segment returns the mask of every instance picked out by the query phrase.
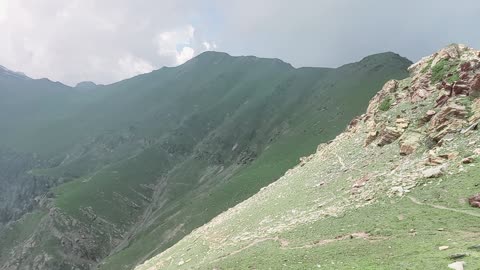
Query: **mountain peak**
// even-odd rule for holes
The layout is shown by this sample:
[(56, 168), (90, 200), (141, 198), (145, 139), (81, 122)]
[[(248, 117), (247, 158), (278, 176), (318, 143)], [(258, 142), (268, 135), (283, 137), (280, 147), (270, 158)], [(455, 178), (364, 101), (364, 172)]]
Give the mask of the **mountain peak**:
[(291, 64), (287, 63), (280, 59), (276, 58), (265, 58), (253, 56), (249, 55), (250, 56), (233, 56), (229, 54), (224, 52), (212, 51), (206, 51), (193, 58), (188, 62), (198, 62), (204, 64), (215, 64), (219, 63), (223, 61), (247, 61), (266, 62), (283, 65), (287, 65), (292, 68)]

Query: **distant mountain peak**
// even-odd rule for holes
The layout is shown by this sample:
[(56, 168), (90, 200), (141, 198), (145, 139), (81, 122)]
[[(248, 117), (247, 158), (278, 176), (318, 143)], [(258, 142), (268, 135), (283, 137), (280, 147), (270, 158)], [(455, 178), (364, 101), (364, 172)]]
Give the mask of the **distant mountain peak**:
[(84, 82), (79, 82), (75, 87), (75, 88), (82, 89), (92, 89), (98, 86), (97, 84), (91, 81), (82, 81)]
[(26, 80), (30, 80), (32, 78), (30, 78), (23, 73), (19, 72), (17, 72), (10, 70), (5, 67), (1, 65), (0, 66), (0, 76), (8, 76), (17, 78)]
[(218, 63), (222, 61), (229, 60), (233, 61), (234, 60), (260, 61), (267, 62), (275, 63), (283, 65), (287, 65), (292, 68), (291, 64), (287, 63), (280, 59), (276, 58), (267, 58), (254, 56), (250, 55), (238, 56), (233, 56), (229, 54), (224, 52), (212, 51), (207, 51), (198, 55), (188, 62), (200, 62), (203, 64), (208, 64), (206, 63), (213, 64)]

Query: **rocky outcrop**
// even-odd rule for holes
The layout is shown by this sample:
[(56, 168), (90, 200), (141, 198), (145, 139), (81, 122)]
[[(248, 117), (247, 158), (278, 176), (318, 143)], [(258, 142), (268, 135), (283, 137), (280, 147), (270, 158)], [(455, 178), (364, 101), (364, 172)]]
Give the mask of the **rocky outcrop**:
[(469, 203), (472, 207), (475, 207), (480, 208), (480, 194), (478, 194), (473, 196), (468, 199)]
[(420, 141), (422, 140), (423, 136), (421, 133), (415, 132), (408, 132), (401, 136), (399, 143), (400, 145), (400, 155), (409, 155), (415, 152), (420, 145)]
[(451, 133), (459, 132), (462, 128), (467, 122), (466, 120), (467, 112), (466, 107), (455, 104), (450, 104), (443, 107), (431, 120), (429, 130), (431, 138), (437, 142), (441, 140), (446, 134)]

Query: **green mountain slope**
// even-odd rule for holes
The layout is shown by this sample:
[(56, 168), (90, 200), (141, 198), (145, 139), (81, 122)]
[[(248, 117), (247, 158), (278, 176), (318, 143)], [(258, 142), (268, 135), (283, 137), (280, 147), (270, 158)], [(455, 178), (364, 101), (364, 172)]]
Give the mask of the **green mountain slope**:
[[(89, 269), (97, 265), (102, 269), (128, 269), (169, 247), (191, 231), (225, 210), (250, 196), (273, 181), (298, 162), (298, 158), (312, 152), (317, 144), (334, 138), (352, 118), (366, 108), (367, 102), (388, 78), (405, 78), (410, 61), (391, 53), (369, 56), (361, 61), (335, 69), (317, 68), (296, 69), (279, 60), (250, 57), (231, 57), (225, 53), (205, 53), (178, 67), (162, 69), (108, 86), (100, 86), (88, 91), (69, 90), (55, 97), (64, 100), (51, 102), (66, 104), (65, 108), (52, 106), (35, 125), (11, 129), (16, 133), (3, 141), (16, 151), (35, 154), (47, 164), (31, 168), (29, 175), (67, 182), (52, 189), (50, 193), (39, 197), (37, 211), (0, 231), (0, 235), (9, 235), (6, 244), (0, 245), (0, 268), (37, 266), (42, 269)], [(39, 224), (32, 229), (31, 223)]]
[(478, 163), (480, 134), (477, 129), (480, 117), (480, 52), (461, 45), (452, 45), (410, 67), (410, 78), (389, 81), (371, 101), (366, 113), (352, 121), (347, 130), (329, 143), (320, 145), (315, 153), (305, 158), (299, 165), (288, 171), (278, 180), (243, 202), (221, 214), (205, 225), (197, 229), (173, 246), (135, 269), (139, 270), (170, 269), (428, 269), (442, 269), (453, 263), (464, 264), (473, 269), (480, 267), (478, 219), (480, 215), (478, 199), (471, 196), (479, 193), (478, 180), (480, 173)]

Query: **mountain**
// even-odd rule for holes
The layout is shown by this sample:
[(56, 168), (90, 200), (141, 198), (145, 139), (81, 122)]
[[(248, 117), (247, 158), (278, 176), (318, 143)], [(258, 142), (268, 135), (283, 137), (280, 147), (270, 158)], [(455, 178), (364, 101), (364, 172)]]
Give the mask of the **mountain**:
[(164, 269), (370, 269), (463, 269), (463, 264), (474, 270), (480, 266), (478, 219), (480, 215), (479, 175), (480, 134), (477, 128), (480, 120), (480, 51), (454, 44), (449, 46), (411, 66), (409, 78), (401, 80), (389, 80), (371, 100), (366, 113), (352, 120), (345, 131), (330, 142), (319, 145), (315, 153), (302, 159), (300, 163), (255, 195), (216, 217), (162, 253), (136, 268), (137, 270)]
[(79, 83), (74, 87), (76, 88), (86, 90), (90, 90), (95, 88), (99, 86), (93, 82), (89, 81), (84, 81)]
[[(301, 157), (312, 153), (319, 143), (329, 141), (342, 131), (351, 119), (366, 109), (369, 100), (389, 78), (404, 79), (411, 62), (393, 53), (377, 54), (338, 68), (295, 68), (281, 60), (252, 57), (233, 57), (224, 53), (206, 52), (178, 67), (162, 69), (109, 85), (96, 87), (90, 91), (83, 91), (46, 80), (8, 80), (8, 84), (0, 84), (0, 115), (0, 126), (8, 128), (8, 133), (0, 135), (0, 143), (6, 167), (16, 169), (0, 180), (14, 185), (9, 191), (6, 214), (0, 232), (0, 269), (129, 269), (171, 246), (193, 230), (229, 208), (246, 199), (277, 179)], [(20, 201), (26, 205), (21, 210), (9, 211), (8, 206)]]
[(1, 65), (0, 66), (0, 76), (3, 77), (10, 77), (23, 80), (29, 80), (32, 78), (30, 78), (23, 73), (19, 72), (16, 72), (12, 71)]

